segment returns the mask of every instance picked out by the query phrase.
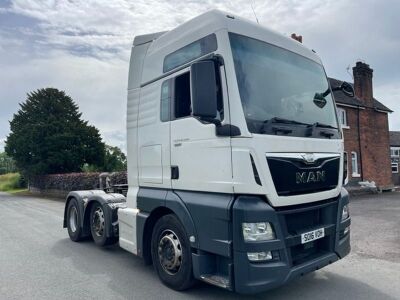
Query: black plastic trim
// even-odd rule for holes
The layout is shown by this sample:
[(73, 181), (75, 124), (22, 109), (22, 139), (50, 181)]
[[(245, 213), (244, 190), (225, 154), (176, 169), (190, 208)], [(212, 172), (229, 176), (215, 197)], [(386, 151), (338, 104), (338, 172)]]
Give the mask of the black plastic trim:
[(262, 186), (262, 185), (259, 174), (257, 170), (257, 168), (254, 160), (252, 155), (250, 154), (249, 153), (251, 162), (254, 178), (255, 180), (258, 185)]
[[(350, 250), (350, 235), (348, 234), (339, 239), (339, 231), (350, 224), (351, 219), (349, 218), (341, 222), (341, 212), (343, 207), (348, 201), (348, 193), (343, 189), (339, 197), (318, 202), (276, 209), (270, 206), (262, 196), (237, 196), (233, 208), (233, 218), (234, 270), (234, 281), (235, 291), (246, 294), (252, 294), (268, 290), (282, 285), (298, 277), (321, 268), (347, 255)], [(302, 246), (300, 234), (317, 228), (299, 228), (296, 234), (288, 232), (288, 223), (299, 218), (307, 218), (309, 213), (318, 211), (321, 218), (314, 226), (325, 229), (325, 237), (314, 242), (322, 244), (311, 244), (312, 247), (319, 247), (317, 252), (311, 254), (303, 259), (296, 256), (292, 258), (292, 254), (297, 255)], [(244, 242), (241, 226), (242, 222), (261, 222), (266, 221), (271, 222), (276, 234), (276, 240), (254, 242)], [(260, 262), (250, 262), (247, 257), (247, 252), (257, 252), (260, 251), (270, 251), (279, 255), (279, 260), (274, 259), (270, 261)], [(304, 225), (308, 224), (309, 222), (299, 222)], [(308, 255), (306, 247), (304, 252)]]
[(177, 166), (171, 166), (171, 179), (175, 180), (179, 179), (179, 167)]

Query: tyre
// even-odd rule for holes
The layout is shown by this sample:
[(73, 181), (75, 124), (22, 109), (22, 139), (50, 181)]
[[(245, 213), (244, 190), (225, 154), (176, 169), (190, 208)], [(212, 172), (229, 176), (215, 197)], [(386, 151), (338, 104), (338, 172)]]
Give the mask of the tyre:
[(67, 227), (69, 236), (71, 240), (77, 242), (82, 240), (83, 238), (82, 233), (82, 229), (80, 225), (82, 224), (81, 220), (81, 216), (79, 212), (79, 209), (77, 200), (73, 198), (70, 201), (67, 208)]
[(103, 206), (99, 202), (95, 202), (91, 208), (90, 217), (90, 228), (92, 237), (97, 246), (104, 246), (112, 244), (116, 242), (118, 238), (112, 237), (107, 237), (106, 230), (107, 226), (111, 226), (110, 222), (106, 216)]
[(195, 282), (193, 277), (191, 252), (188, 237), (182, 225), (175, 215), (170, 214), (164, 216), (158, 220), (153, 229), (151, 244), (151, 253), (154, 267), (161, 281), (167, 286), (175, 290), (181, 291), (192, 287)]

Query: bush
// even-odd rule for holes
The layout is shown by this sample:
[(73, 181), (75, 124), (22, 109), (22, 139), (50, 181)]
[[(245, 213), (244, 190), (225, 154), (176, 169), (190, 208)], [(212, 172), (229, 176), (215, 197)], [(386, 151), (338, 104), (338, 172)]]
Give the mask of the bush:
[[(45, 175), (41, 176), (36, 176), (30, 180), (30, 186), (34, 188), (38, 189), (42, 191), (57, 190), (69, 192), (70, 191), (87, 190), (98, 189), (100, 185), (100, 181), (99, 177), (101, 173), (99, 172), (94, 172), (92, 173), (80, 173), (58, 174)], [(127, 184), (127, 176), (126, 172), (115, 172), (110, 174), (111, 185), (118, 184)]]
[(99, 186), (99, 177), (100, 173), (97, 172), (93, 173), (79, 173), (57, 174), (38, 176), (36, 176), (30, 180), (30, 186), (38, 189), (43, 191), (50, 190), (74, 191), (81, 190), (86, 190), (97, 189)]
[(0, 175), (0, 191), (6, 191), (4, 192), (20, 189), (22, 189), (26, 187), (25, 181), (22, 176), (18, 173), (7, 173), (9, 174)]

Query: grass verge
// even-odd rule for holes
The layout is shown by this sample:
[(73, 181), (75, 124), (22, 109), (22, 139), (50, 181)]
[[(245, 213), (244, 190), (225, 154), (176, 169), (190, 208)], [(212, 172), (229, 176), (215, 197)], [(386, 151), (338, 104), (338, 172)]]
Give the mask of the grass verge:
[(19, 173), (7, 173), (9, 174), (0, 175), (0, 191), (12, 193), (19, 192), (26, 189), (22, 186), (22, 182), (21, 177)]

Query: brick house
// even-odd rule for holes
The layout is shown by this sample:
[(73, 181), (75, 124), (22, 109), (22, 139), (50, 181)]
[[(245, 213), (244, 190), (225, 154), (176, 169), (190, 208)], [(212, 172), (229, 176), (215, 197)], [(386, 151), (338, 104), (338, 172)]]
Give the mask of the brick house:
[[(374, 181), (379, 190), (391, 189), (393, 187), (391, 166), (391, 162), (389, 154), (390, 150), (388, 119), (388, 113), (392, 112), (390, 109), (373, 97), (372, 70), (369, 65), (362, 62), (357, 62), (353, 69), (355, 97), (353, 98), (347, 96), (340, 91), (335, 91), (334, 95), (338, 111), (338, 116), (343, 128), (345, 155), (347, 155), (349, 185), (356, 185), (360, 181)], [(339, 86), (343, 82), (329, 77), (331, 87)]]
[(391, 162), (392, 174), (392, 178), (394, 185), (399, 186), (400, 186), (400, 175), (399, 171), (400, 165), (400, 131), (390, 131), (390, 148)]

